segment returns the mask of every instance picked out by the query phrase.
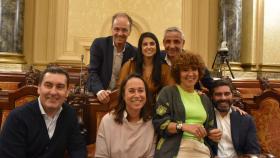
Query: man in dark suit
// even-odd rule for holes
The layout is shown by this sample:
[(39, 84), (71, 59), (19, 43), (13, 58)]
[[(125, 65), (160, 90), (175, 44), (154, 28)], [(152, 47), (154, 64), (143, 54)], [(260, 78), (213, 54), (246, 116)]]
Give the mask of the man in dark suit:
[(49, 67), (40, 76), (38, 88), (39, 98), (27, 104), (17, 108), (12, 111), (7, 118), (0, 134), (0, 158), (7, 158), (60, 158), (64, 157), (65, 151), (67, 150), (71, 158), (87, 158), (85, 141), (80, 132), (76, 114), (74, 109), (69, 106), (65, 101), (69, 91), (69, 76), (67, 72), (58, 67)]
[[(185, 41), (184, 39), (184, 35), (181, 29), (180, 29), (176, 27), (170, 27), (166, 29), (164, 35), (163, 43), (165, 50), (161, 52), (161, 56), (164, 61), (170, 66), (172, 65), (172, 62), (176, 56), (178, 54), (184, 51), (183, 49)], [(210, 74), (209, 70), (205, 67), (204, 75), (200, 81), (195, 86), (195, 88), (200, 90), (204, 87), (205, 87), (209, 90), (211, 87), (213, 80), (210, 75)]]
[(107, 37), (103, 37), (95, 39), (92, 44), (90, 50), (90, 64), (89, 69), (88, 90), (93, 93), (97, 95), (98, 100), (103, 103), (108, 103), (110, 100), (109, 94), (111, 93), (111, 90), (115, 88), (115, 84), (118, 77), (121, 66), (129, 59), (135, 56), (136, 52), (136, 48), (127, 42), (127, 39), (130, 34), (132, 25), (132, 19), (125, 13), (118, 13), (113, 16), (112, 21), (112, 36)]
[(260, 154), (260, 149), (256, 134), (256, 128), (253, 120), (250, 115), (242, 115), (238, 112), (231, 109), (233, 101), (232, 86), (228, 81), (222, 80), (217, 80), (213, 82), (213, 87), (210, 91), (212, 100), (215, 107), (216, 123), (218, 129), (214, 129), (210, 130), (208, 136), (213, 142), (209, 142), (214, 154), (221, 158), (232, 158), (238, 155), (247, 154)]

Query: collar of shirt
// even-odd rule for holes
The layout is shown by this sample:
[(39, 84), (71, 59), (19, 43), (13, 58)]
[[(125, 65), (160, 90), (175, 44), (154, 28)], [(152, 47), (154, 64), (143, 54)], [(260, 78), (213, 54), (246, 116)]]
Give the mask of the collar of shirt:
[(170, 60), (167, 55), (166, 53), (165, 58), (166, 59), (164, 59), (169, 66), (171, 66), (172, 65)]
[(214, 107), (215, 112), (218, 117), (222, 119), (225, 118), (229, 118), (231, 113), (232, 113), (232, 109), (231, 107), (226, 116), (222, 117), (219, 111), (215, 108)]
[[(128, 122), (129, 122), (127, 119), (128, 114), (126, 110), (125, 110), (123, 114), (124, 114), (123, 117), (124, 115), (123, 120), (123, 121)], [(140, 120), (136, 122), (136, 124), (143, 123), (143, 119), (141, 117)]]
[(114, 53), (115, 51), (117, 55), (122, 55), (123, 53), (124, 51), (125, 53), (125, 49), (127, 45), (127, 43), (125, 43), (123, 50), (121, 52), (117, 52), (117, 48), (116, 48), (113, 40)]
[[(40, 111), (44, 118), (44, 119), (49, 118), (50, 118), (46, 113), (42, 105), (40, 99), (40, 95), (38, 98), (39, 107)], [(57, 113), (56, 113), (54, 117), (58, 117), (62, 110), (63, 109), (62, 106), (61, 106)]]

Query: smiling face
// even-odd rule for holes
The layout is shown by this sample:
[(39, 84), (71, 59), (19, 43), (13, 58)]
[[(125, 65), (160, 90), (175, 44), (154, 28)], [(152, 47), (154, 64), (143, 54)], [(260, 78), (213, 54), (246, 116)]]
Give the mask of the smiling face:
[(146, 92), (144, 83), (141, 79), (134, 77), (130, 79), (129, 79), (126, 84), (125, 86), (124, 93), (124, 100), (126, 104), (126, 109), (128, 113), (133, 112), (139, 112), (139, 116), (140, 116), (140, 112), (146, 102)]
[(180, 71), (180, 86), (184, 89), (189, 91), (193, 91), (194, 89), (194, 87), (197, 82), (199, 78), (199, 74), (198, 69), (191, 68), (187, 68)]
[(39, 84), (38, 89), (38, 93), (40, 96), (40, 100), (42, 105), (44, 109), (47, 114), (55, 112), (59, 110), (69, 93), (67, 85), (67, 79), (65, 75), (63, 74), (51, 73), (47, 72), (44, 76), (44, 77), (41, 83)]
[(166, 32), (163, 42), (164, 47), (167, 54), (168, 58), (174, 58), (177, 54), (181, 53), (184, 45), (184, 41), (181, 34), (179, 33), (181, 32), (173, 31), (168, 31), (170, 32)]
[(116, 47), (120, 47), (124, 46), (126, 42), (128, 37), (130, 34), (130, 24), (128, 18), (123, 16), (119, 16), (114, 19), (112, 26), (112, 34), (114, 43)]
[(213, 93), (212, 98), (214, 105), (218, 111), (226, 113), (229, 111), (232, 103), (233, 96), (229, 86), (223, 85), (225, 86), (220, 86), (213, 89)]
[(143, 56), (149, 58), (153, 57), (156, 53), (156, 43), (153, 39), (149, 37), (145, 37), (143, 40), (142, 45), (142, 50)]

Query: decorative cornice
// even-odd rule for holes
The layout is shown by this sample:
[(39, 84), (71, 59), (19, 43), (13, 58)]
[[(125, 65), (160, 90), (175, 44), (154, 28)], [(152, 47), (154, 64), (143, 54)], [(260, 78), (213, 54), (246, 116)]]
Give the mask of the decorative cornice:
[(20, 64), (24, 64), (27, 62), (24, 59), (24, 55), (14, 52), (0, 52), (0, 63), (9, 63)]

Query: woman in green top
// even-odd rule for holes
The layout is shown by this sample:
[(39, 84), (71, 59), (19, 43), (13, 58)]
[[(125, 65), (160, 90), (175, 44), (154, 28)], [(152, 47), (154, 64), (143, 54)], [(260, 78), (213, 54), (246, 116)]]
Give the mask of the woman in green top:
[(214, 128), (214, 116), (212, 103), (205, 94), (199, 94), (194, 87), (195, 85), (203, 75), (205, 66), (203, 60), (199, 55), (189, 52), (178, 54), (171, 68), (171, 74), (176, 83), (176, 85), (164, 87), (160, 93), (157, 100), (156, 111), (153, 121), (154, 126), (159, 138), (157, 144), (155, 158), (171, 158), (175, 157), (179, 158), (183, 157), (200, 158), (207, 158), (211, 157), (211, 153), (209, 149), (205, 144), (204, 138), (206, 138), (208, 129)]

